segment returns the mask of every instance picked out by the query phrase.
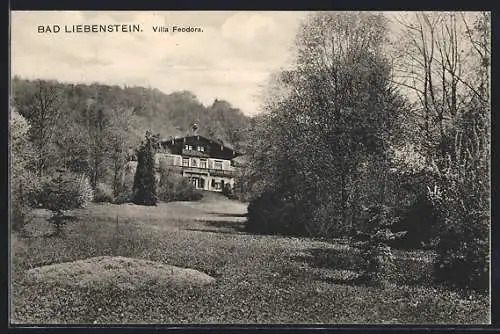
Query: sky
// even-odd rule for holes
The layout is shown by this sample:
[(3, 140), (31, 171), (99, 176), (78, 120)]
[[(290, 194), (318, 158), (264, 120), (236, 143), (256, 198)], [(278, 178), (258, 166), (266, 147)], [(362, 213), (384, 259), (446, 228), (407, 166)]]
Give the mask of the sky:
[[(272, 73), (288, 66), (293, 58), (292, 47), (299, 24), (307, 12), (234, 12), (230, 11), (218, 12), (132, 12), (78, 12), (74, 11), (20, 12), (12, 11), (11, 16), (11, 75), (29, 79), (55, 79), (63, 82), (80, 83), (91, 83), (96, 82), (115, 85), (140, 86), (156, 88), (166, 93), (183, 90), (188, 90), (194, 93), (203, 104), (210, 105), (216, 98), (226, 100), (249, 116), (259, 113), (262, 90)], [(64, 25), (93, 24), (140, 24), (144, 31), (133, 33), (38, 33), (38, 25), (59, 25), (64, 31)], [(194, 27), (200, 27), (204, 32), (178, 33), (155, 33), (152, 28), (156, 25)]]

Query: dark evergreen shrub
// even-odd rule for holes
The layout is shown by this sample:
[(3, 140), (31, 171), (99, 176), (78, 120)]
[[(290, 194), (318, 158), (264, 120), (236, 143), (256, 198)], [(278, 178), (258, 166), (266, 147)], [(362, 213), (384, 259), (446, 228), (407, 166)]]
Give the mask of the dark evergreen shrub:
[[(488, 205), (488, 191), (487, 174), (482, 169), (472, 174), (455, 174), (445, 175), (442, 180), (442, 188), (436, 186), (433, 190), (429, 189), (428, 195), (439, 215), (437, 254), (435, 261), (435, 278), (437, 282), (465, 290), (488, 291), (489, 287), (490, 239), (490, 215)], [(457, 166), (457, 170), (463, 166)]]
[(80, 208), (84, 207), (93, 200), (94, 195), (87, 178), (83, 175), (67, 172), (61, 172), (57, 175), (45, 178), (41, 183), (40, 190), (36, 197), (40, 207), (53, 211), (64, 210), (70, 210), (76, 208)]
[(373, 285), (383, 285), (389, 281), (393, 270), (393, 255), (389, 243), (393, 240), (401, 237), (401, 234), (395, 234), (389, 229), (398, 219), (395, 215), (395, 211), (390, 207), (383, 205), (375, 205), (368, 208), (365, 213), (366, 220), (361, 227), (361, 234), (365, 236), (364, 240), (361, 245), (362, 254), (365, 261), (364, 270), (361, 279), (365, 283)]
[(489, 263), (490, 259), (488, 238), (489, 230), (489, 218), (473, 212), (462, 218), (456, 217), (454, 221), (447, 221), (441, 233), (440, 241), (437, 248), (437, 256), (435, 264), (435, 278), (437, 282), (463, 289), (471, 289), (481, 291), (487, 291), (489, 288)]
[(400, 212), (400, 220), (391, 227), (392, 232), (399, 232), (406, 231), (405, 236), (392, 242), (390, 246), (403, 249), (412, 249), (421, 248), (427, 245), (432, 245), (435, 241), (438, 214), (426, 195), (420, 195), (410, 208)]
[(154, 157), (155, 151), (154, 147), (155, 147), (154, 137), (148, 132), (144, 141), (137, 151), (137, 157), (138, 161), (134, 179), (133, 194), (133, 201), (135, 204), (152, 206), (157, 204), (156, 187), (155, 168)]
[(53, 213), (49, 220), (50, 223), (54, 225), (56, 235), (60, 234), (69, 217), (65, 216), (65, 211), (83, 207), (94, 198), (86, 176), (60, 171), (59, 175), (46, 179), (42, 184), (40, 196), (39, 200), (42, 207), (51, 210)]

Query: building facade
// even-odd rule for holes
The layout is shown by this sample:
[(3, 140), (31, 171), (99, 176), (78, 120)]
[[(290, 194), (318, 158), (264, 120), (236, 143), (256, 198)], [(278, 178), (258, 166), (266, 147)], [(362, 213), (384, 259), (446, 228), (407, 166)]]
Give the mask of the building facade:
[(155, 156), (155, 161), (157, 168), (168, 168), (182, 175), (183, 177), (188, 178), (197, 189), (220, 192), (228, 183), (232, 188), (234, 185), (234, 175), (236, 168), (233, 163), (233, 159), (241, 154), (219, 141), (213, 140), (200, 135), (193, 135), (179, 138), (171, 138), (167, 140), (161, 140)]

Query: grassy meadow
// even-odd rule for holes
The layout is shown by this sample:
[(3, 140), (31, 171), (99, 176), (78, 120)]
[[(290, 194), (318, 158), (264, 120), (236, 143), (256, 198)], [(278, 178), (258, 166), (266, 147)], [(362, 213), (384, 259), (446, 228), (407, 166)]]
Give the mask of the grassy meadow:
[[(355, 284), (350, 279), (356, 272), (360, 262), (360, 254), (342, 240), (325, 241), (277, 236), (254, 235), (243, 232), (245, 204), (212, 194), (200, 201), (161, 203), (155, 207), (145, 207), (128, 204), (93, 204), (70, 213), (75, 218), (66, 225), (64, 237), (50, 237), (49, 211), (36, 210), (25, 234), (11, 234), (11, 322), (18, 324), (77, 324), (143, 324), (150, 323), (173, 324), (464, 324), (481, 324), (489, 322), (489, 300), (487, 296), (467, 295), (432, 285), (432, 253), (420, 251), (395, 251), (395, 267), (391, 282), (382, 288)], [(204, 286), (174, 286), (144, 283), (124, 286), (112, 283), (79, 286), (77, 274), (59, 275), (59, 280), (28, 280), (28, 270), (38, 267), (101, 256), (117, 256), (151, 261), (200, 271), (215, 278), (215, 283)], [(105, 276), (101, 270), (94, 270), (94, 281)]]

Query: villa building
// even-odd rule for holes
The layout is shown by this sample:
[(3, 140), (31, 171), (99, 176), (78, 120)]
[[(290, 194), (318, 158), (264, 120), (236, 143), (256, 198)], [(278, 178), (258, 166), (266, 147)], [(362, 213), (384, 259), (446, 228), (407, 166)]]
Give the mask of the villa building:
[(157, 167), (167, 167), (179, 172), (182, 176), (188, 178), (197, 189), (220, 192), (228, 183), (232, 188), (234, 185), (234, 177), (235, 167), (232, 160), (241, 154), (222, 142), (199, 135), (191, 135), (178, 138), (171, 138), (167, 140), (161, 140), (157, 151), (155, 155), (155, 162)]

